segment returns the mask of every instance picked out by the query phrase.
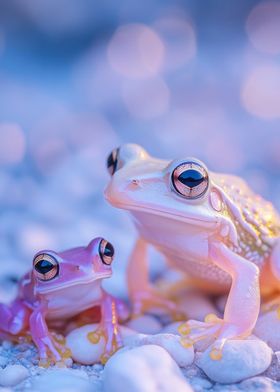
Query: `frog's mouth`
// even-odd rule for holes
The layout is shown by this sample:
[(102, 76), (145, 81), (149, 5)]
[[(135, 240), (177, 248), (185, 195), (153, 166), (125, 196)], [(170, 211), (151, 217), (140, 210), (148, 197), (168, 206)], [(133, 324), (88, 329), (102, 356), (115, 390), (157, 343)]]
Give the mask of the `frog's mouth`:
[(183, 222), (183, 223), (195, 226), (212, 228), (216, 228), (219, 222), (218, 217), (215, 217), (215, 215), (209, 215), (209, 219), (205, 218), (198, 217), (197, 215), (193, 214), (184, 215), (184, 213), (179, 213), (177, 210), (173, 212), (171, 208), (169, 211), (159, 209), (161, 208), (149, 207), (142, 207), (138, 205), (131, 203), (123, 203), (114, 201), (113, 205), (117, 208), (126, 210), (130, 212), (134, 215), (134, 212), (143, 214), (159, 216), (165, 218)]
[(56, 291), (58, 291), (81, 285), (89, 285), (99, 281), (100, 281), (101, 284), (102, 279), (110, 278), (112, 276), (112, 272), (108, 270), (108, 272), (99, 273), (95, 276), (89, 279), (80, 279), (74, 280), (71, 282), (67, 282), (63, 283), (59, 282), (59, 277), (58, 280), (58, 284), (54, 286), (54, 280), (53, 280), (49, 282), (53, 285), (51, 286), (47, 286), (48, 282), (47, 281), (42, 283), (42, 284), (36, 291), (43, 294), (52, 293)]

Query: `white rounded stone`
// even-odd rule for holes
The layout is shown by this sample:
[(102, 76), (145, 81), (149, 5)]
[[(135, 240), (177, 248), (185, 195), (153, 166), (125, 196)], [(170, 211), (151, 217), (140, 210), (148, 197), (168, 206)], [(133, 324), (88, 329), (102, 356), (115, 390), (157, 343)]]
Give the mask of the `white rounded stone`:
[(252, 377), (262, 373), (269, 367), (272, 359), (272, 350), (268, 347), (266, 343), (254, 338), (244, 340), (229, 340), (225, 345), (223, 349), (223, 354), (221, 360), (212, 360), (210, 356), (211, 346), (197, 359), (197, 364), (206, 374), (211, 380), (225, 384), (239, 382), (250, 377)]
[(147, 345), (130, 349), (122, 349), (113, 355), (106, 364), (103, 374), (103, 378), (104, 382), (103, 387), (104, 392), (121, 392), (125, 391), (134, 392), (167, 392), (171, 391), (190, 392), (193, 390), (183, 377), (179, 368), (165, 349), (155, 345)]
[(54, 369), (52, 370), (48, 370), (39, 377), (34, 378), (32, 384), (32, 391), (41, 392), (78, 392), (92, 392), (92, 385), (86, 372), (80, 370), (68, 369)]
[(274, 310), (260, 315), (257, 322), (254, 330), (254, 334), (262, 340), (266, 342), (274, 351), (280, 351), (280, 327), (279, 329), (280, 321), (277, 316), (277, 312)]
[(215, 313), (219, 317), (219, 313), (218, 311), (210, 300), (205, 296), (201, 294), (194, 291), (187, 291), (182, 297), (182, 298), (178, 303), (178, 305), (188, 319), (191, 319), (200, 321), (204, 321), (206, 315)]
[(0, 369), (0, 385), (4, 387), (10, 387), (15, 386), (27, 378), (29, 375), (28, 369), (21, 365), (9, 365), (3, 369)]
[(148, 334), (155, 334), (159, 332), (162, 328), (162, 326), (160, 322), (154, 317), (149, 315), (145, 315), (134, 318), (130, 320), (126, 323), (126, 326), (138, 332)]
[[(104, 352), (105, 346), (105, 340), (102, 336), (97, 344), (93, 344), (88, 338), (88, 333), (92, 332), (96, 330), (99, 324), (89, 324), (82, 327), (73, 330), (67, 335), (66, 339), (66, 343), (67, 347), (71, 350), (73, 360), (79, 363), (86, 365), (91, 365), (100, 362), (100, 358)], [(125, 327), (121, 327), (121, 335), (126, 336), (131, 334), (135, 334), (135, 332)]]
[(193, 363), (194, 359), (194, 352), (193, 347), (188, 348), (184, 348), (180, 342), (180, 338), (178, 335), (170, 334), (144, 335), (140, 334), (129, 336), (124, 339), (124, 345), (130, 347), (134, 347), (146, 345), (157, 345), (165, 349), (171, 356), (174, 360), (180, 367), (184, 367), (188, 366)]

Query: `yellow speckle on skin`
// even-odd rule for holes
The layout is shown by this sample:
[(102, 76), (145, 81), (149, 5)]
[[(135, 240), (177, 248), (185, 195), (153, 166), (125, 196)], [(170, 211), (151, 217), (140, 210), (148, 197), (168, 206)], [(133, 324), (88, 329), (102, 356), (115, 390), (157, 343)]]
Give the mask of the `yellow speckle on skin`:
[(95, 344), (96, 344), (100, 341), (101, 335), (100, 333), (96, 332), (89, 332), (87, 335), (88, 340), (92, 343)]
[(185, 348), (189, 348), (193, 346), (193, 341), (189, 339), (185, 339), (183, 337), (180, 341), (181, 345)]
[(207, 316), (206, 314), (205, 321), (206, 323), (210, 323), (217, 322), (219, 320), (217, 316), (214, 314), (208, 314)]
[(278, 307), (276, 313), (277, 311), (277, 318), (280, 319), (280, 306)]
[(191, 330), (188, 324), (186, 323), (184, 323), (180, 325), (179, 324), (178, 331), (180, 334), (185, 336), (189, 334)]
[(221, 360), (222, 356), (222, 350), (213, 348), (210, 353), (210, 358), (213, 360), (218, 361), (216, 360)]

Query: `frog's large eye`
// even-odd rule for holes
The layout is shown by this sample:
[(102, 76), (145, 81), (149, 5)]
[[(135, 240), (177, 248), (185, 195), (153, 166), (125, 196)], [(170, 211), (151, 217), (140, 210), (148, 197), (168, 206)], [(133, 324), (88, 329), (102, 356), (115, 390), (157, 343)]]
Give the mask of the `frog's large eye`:
[(205, 168), (201, 165), (195, 162), (190, 161), (182, 163), (175, 168), (172, 174), (172, 183), (174, 188), (176, 192), (188, 199), (193, 199), (198, 198), (205, 194), (208, 188), (209, 183), (209, 179), (208, 174)]
[(107, 265), (111, 265), (114, 255), (114, 248), (112, 244), (104, 239), (102, 239), (99, 246), (99, 254), (101, 259), (103, 263)]
[(118, 167), (118, 160), (119, 148), (115, 149), (114, 149), (110, 154), (107, 159), (107, 168), (111, 176), (117, 171)]
[(43, 281), (48, 281), (56, 277), (59, 271), (59, 266), (57, 260), (52, 256), (48, 254), (44, 253), (37, 255), (34, 259), (33, 264), (35, 276), (39, 279)]

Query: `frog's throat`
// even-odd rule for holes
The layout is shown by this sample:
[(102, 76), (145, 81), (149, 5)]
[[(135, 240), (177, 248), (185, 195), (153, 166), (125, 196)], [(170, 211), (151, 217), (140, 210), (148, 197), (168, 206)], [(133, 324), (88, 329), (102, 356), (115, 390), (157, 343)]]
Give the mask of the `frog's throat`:
[(213, 216), (215, 217), (209, 217), (209, 219), (205, 219), (199, 218), (195, 216), (185, 216), (182, 214), (171, 212), (164, 211), (156, 208), (148, 207), (143, 207), (136, 205), (132, 203), (122, 203), (114, 201), (112, 204), (117, 208), (129, 211), (133, 216), (133, 212), (147, 213), (152, 215), (159, 216), (169, 219), (173, 219), (176, 221), (180, 221), (185, 223), (189, 223), (191, 225), (203, 226), (203, 227), (207, 226), (211, 228), (216, 228), (219, 224), (219, 217)]

